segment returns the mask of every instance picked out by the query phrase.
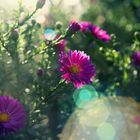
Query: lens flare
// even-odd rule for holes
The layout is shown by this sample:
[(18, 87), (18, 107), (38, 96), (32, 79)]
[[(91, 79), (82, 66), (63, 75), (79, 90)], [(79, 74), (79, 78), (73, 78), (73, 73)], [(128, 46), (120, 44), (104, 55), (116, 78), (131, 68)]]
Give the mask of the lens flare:
[(56, 35), (57, 35), (55, 31), (51, 29), (46, 29), (44, 33), (44, 38), (49, 41), (51, 41), (55, 39)]
[(73, 98), (76, 105), (80, 108), (85, 108), (90, 106), (87, 106), (87, 102), (89, 102), (91, 100), (96, 100), (98, 97), (98, 95), (94, 87), (90, 85), (86, 85), (86, 86), (81, 87), (83, 88), (77, 89), (76, 89), (73, 95)]
[(100, 140), (114, 140), (114, 138), (116, 131), (114, 127), (109, 123), (103, 123), (103, 124), (99, 126), (97, 130), (97, 134)]
[[(84, 106), (90, 106), (90, 108), (76, 108), (74, 112), (70, 117), (63, 130), (60, 140), (112, 140), (140, 140), (140, 104), (131, 98), (118, 96), (116, 97), (105, 97), (99, 98), (95, 100), (93, 99), (89, 100), (91, 97), (89, 93), (85, 88), (82, 93), (81, 91), (81, 98), (79, 94), (81, 90), (76, 93), (78, 94), (75, 98), (77, 102), (78, 98), (80, 100), (88, 100)], [(87, 93), (86, 97), (82, 94)]]
[(100, 100), (92, 100), (88, 101), (85, 105), (84, 103), (85, 107), (84, 109), (79, 111), (77, 114), (77, 116), (79, 120), (80, 125), (84, 127), (84, 126), (89, 127), (96, 127), (100, 125), (105, 122), (108, 118), (110, 114), (110, 107), (105, 104), (105, 102), (101, 102)]

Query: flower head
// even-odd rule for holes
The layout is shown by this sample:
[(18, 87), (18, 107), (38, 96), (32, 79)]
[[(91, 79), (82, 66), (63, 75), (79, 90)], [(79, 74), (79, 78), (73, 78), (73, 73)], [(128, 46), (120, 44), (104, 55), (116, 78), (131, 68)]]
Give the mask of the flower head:
[(136, 51), (138, 52), (134, 52), (133, 57), (133, 62), (136, 66), (140, 66), (140, 51)]
[(80, 30), (80, 25), (76, 20), (72, 20), (70, 23), (70, 24), (67, 31), (67, 35), (71, 35), (70, 36), (74, 34), (78, 31)]
[(25, 120), (25, 112), (23, 107), (20, 102), (15, 99), (11, 98), (13, 97), (7, 96), (0, 96), (0, 134), (3, 135), (4, 135), (11, 132), (15, 132), (24, 126)]
[(87, 55), (82, 51), (78, 51), (74, 50), (76, 51), (69, 51), (68, 54), (64, 52), (62, 53), (61, 53), (59, 61), (60, 61), (60, 72), (63, 74), (62, 77), (64, 79), (68, 82), (72, 82), (76, 88), (78, 88), (86, 84), (88, 84), (92, 82), (93, 78), (95, 75), (95, 68), (91, 61), (90, 62), (90, 57)]
[(81, 31), (87, 33), (85, 32), (90, 32), (92, 29), (92, 24), (90, 22), (86, 21), (82, 21), (81, 23), (80, 21), (80, 29)]
[(99, 27), (95, 25), (93, 25), (92, 28), (92, 33), (96, 38), (101, 40), (105, 42), (108, 42), (110, 40), (110, 36), (107, 32), (103, 30)]

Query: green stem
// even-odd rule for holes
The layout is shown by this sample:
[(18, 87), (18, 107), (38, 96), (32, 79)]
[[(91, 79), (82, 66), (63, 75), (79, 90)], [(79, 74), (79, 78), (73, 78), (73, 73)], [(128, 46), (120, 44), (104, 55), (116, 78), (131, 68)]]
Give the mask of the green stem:
[(44, 99), (44, 101), (47, 101), (48, 100), (56, 95), (59, 95), (54, 93), (58, 90), (56, 89), (60, 88), (66, 81), (66, 80), (61, 81), (63, 82), (59, 82), (59, 84), (53, 89), (48, 92), (48, 95), (50, 96), (46, 96)]
[(39, 101), (38, 106), (39, 108), (43, 101), (44, 102), (45, 101), (47, 105), (51, 100), (50, 99), (55, 96), (56, 97), (61, 94), (55, 94), (55, 93), (57, 90), (59, 88), (64, 84), (66, 80), (61, 81), (63, 82), (59, 82), (59, 83), (54, 89), (49, 91), (47, 95), (48, 95), (50, 96), (45, 96), (45, 98), (43, 100)]
[(49, 45), (53, 46), (57, 45), (57, 43), (66, 37), (65, 35), (61, 35), (58, 39), (55, 40)]
[(3, 38), (0, 34), (0, 41), (3, 48), (8, 52), (9, 52), (9, 51), (6, 46), (4, 42)]
[(19, 24), (15, 23), (15, 24), (4, 36), (6, 37), (7, 36), (15, 29), (16, 29), (24, 25), (36, 12), (38, 10), (36, 9), (28, 16), (27, 16), (22, 24), (18, 23)]
[(25, 18), (24, 22), (21, 24), (18, 23), (17, 27), (15, 28), (18, 28), (23, 25), (36, 13), (37, 9), (35, 9), (29, 16)]

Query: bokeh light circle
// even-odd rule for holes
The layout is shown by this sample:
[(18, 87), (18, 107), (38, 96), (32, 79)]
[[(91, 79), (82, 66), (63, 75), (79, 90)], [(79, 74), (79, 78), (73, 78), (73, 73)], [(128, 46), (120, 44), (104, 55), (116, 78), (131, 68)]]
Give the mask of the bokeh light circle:
[(114, 140), (114, 137), (116, 132), (114, 127), (109, 123), (106, 122), (102, 124), (97, 128), (97, 134), (100, 140)]
[(98, 95), (94, 87), (90, 85), (87, 85), (80, 88), (81, 89), (76, 89), (73, 95), (73, 97), (74, 101), (77, 106), (77, 107), (81, 108), (85, 108), (89, 106), (87, 106), (87, 102), (89, 102), (91, 100), (96, 100), (98, 97)]
[(49, 29), (49, 28), (45, 30), (44, 34), (44, 38), (49, 41), (51, 41), (55, 39), (57, 35), (55, 31), (53, 29)]
[[(81, 108), (77, 107), (74, 112), (70, 117), (64, 128), (60, 138), (60, 140), (112, 140), (140, 140), (140, 104), (131, 98), (127, 97), (123, 97), (119, 96), (115, 97), (109, 96), (111, 97), (104, 97), (95, 99), (97, 100), (92, 99), (87, 101), (86, 103), (89, 108)], [(84, 95), (80, 98), (83, 99)]]

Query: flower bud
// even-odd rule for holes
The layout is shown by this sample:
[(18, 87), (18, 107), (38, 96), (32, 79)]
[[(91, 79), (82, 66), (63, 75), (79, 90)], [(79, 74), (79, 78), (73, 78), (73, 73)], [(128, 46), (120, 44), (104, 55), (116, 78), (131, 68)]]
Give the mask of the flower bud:
[(71, 21), (66, 33), (67, 36), (70, 36), (74, 34), (78, 31), (80, 30), (80, 24), (75, 20), (73, 20)]
[(41, 68), (40, 67), (37, 71), (37, 75), (38, 77), (42, 77), (44, 74), (44, 70)]
[(61, 29), (62, 27), (62, 22), (58, 21), (57, 21), (55, 25), (56, 29)]
[(11, 34), (12, 38), (15, 40), (17, 40), (19, 35), (19, 33), (18, 29), (14, 29)]
[(36, 5), (36, 9), (41, 9), (45, 4), (46, 0), (38, 0)]
[(19, 18), (19, 22), (18, 20), (20, 26), (22, 26), (25, 22), (28, 16), (28, 14), (23, 12), (22, 12)]

